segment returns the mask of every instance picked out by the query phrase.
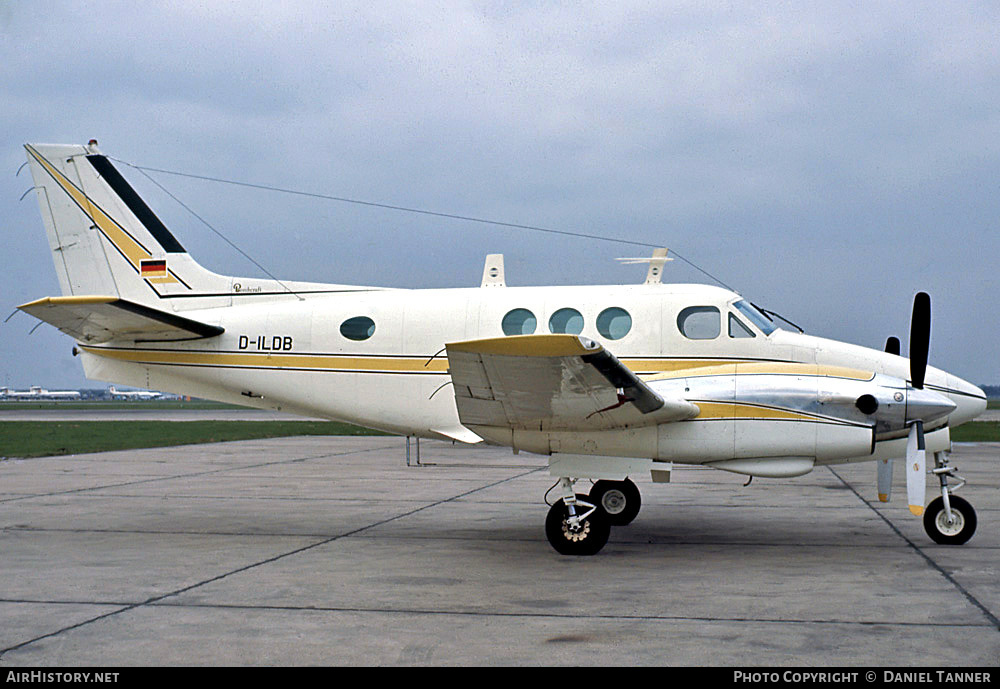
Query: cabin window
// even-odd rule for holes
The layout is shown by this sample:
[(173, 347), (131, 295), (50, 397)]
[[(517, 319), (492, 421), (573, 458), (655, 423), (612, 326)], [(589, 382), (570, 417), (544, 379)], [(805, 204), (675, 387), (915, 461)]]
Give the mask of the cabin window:
[(549, 329), (551, 333), (579, 334), (583, 331), (584, 319), (580, 312), (572, 308), (564, 308), (553, 313), (549, 320)]
[(728, 327), (729, 331), (729, 336), (732, 338), (752, 338), (756, 336), (752, 331), (733, 314), (728, 315), (729, 323)]
[(690, 339), (713, 339), (719, 336), (721, 329), (721, 316), (718, 308), (711, 306), (694, 306), (686, 308), (679, 313), (677, 320), (677, 324), (680, 331), (684, 336)]
[(535, 315), (530, 310), (522, 308), (518, 308), (510, 311), (504, 316), (501, 323), (504, 334), (509, 336), (516, 335), (529, 335), (534, 333), (536, 329), (537, 323)]
[(375, 323), (371, 318), (364, 316), (358, 316), (346, 320), (341, 324), (340, 329), (341, 334), (346, 338), (351, 340), (360, 341), (370, 338), (375, 333)]
[(617, 307), (612, 307), (604, 310), (598, 315), (596, 323), (598, 332), (604, 337), (611, 340), (617, 340), (623, 338), (631, 330), (632, 320), (630, 314), (624, 309)]

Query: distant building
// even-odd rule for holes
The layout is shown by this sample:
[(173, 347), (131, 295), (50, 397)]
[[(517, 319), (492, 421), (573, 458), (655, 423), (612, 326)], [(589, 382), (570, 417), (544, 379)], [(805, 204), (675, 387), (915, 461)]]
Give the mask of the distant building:
[(39, 386), (30, 386), (28, 390), (11, 390), (6, 387), (0, 387), (0, 399), (19, 400), (57, 400), (80, 399), (82, 394), (77, 390), (69, 391), (51, 391)]

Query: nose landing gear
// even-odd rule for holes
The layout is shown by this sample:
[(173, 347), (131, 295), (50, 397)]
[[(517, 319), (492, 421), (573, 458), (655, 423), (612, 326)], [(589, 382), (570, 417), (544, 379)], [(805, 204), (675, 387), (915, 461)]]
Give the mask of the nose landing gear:
[[(924, 515), (924, 526), (927, 533), (936, 543), (950, 545), (960, 545), (966, 543), (974, 534), (977, 524), (976, 512), (967, 501), (951, 493), (965, 485), (965, 480), (955, 473), (955, 468), (950, 465), (947, 453), (939, 452), (934, 455), (935, 467), (932, 471), (940, 480), (941, 496), (932, 500)], [(955, 486), (949, 486), (948, 477), (958, 480), (959, 484)]]

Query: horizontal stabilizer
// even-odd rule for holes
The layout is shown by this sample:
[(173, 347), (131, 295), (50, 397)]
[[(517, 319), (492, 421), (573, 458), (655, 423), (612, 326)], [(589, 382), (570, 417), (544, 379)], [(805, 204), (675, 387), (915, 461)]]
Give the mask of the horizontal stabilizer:
[(113, 340), (130, 340), (138, 342), (188, 340), (212, 337), (222, 334), (225, 330), (220, 326), (207, 324), (112, 296), (64, 296), (45, 298), (19, 306), (20, 310), (54, 326), (79, 341), (91, 344), (97, 344)]
[(530, 430), (603, 430), (645, 426), (691, 418), (699, 413), (698, 407), (684, 399), (663, 399), (599, 344), (572, 334), (514, 336), (447, 344), (447, 353), (459, 417), (463, 424), (473, 429), (482, 426)]

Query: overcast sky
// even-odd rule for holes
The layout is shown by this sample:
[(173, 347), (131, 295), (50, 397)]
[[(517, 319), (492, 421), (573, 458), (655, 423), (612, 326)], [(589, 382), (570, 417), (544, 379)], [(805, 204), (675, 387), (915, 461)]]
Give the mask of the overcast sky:
[[(18, 200), (31, 184), (22, 147), (25, 142), (82, 143), (96, 137), (105, 153), (135, 164), (671, 247), (762, 306), (780, 312), (813, 334), (880, 348), (888, 335), (900, 336), (905, 352), (913, 293), (928, 290), (934, 303), (931, 363), (976, 383), (1000, 383), (1000, 310), (996, 302), (1000, 248), (1000, 6), (995, 3), (713, 3), (693, 2), (537, 3), (75, 2), (0, 2), (1, 131), (0, 226), (7, 247), (0, 276), (1, 319), (24, 302), (59, 292), (34, 194)], [(641, 283), (646, 267), (618, 265), (613, 258), (648, 253), (645, 249), (283, 195), (161, 175), (155, 179), (280, 278), (401, 287), (478, 286), (485, 253), (505, 253), (508, 285)], [(66, 336), (19, 313), (0, 327), (0, 382), (13, 387), (103, 387), (85, 380)], [(261, 276), (260, 271), (142, 177), (118, 165), (197, 260), (219, 273)], [(704, 276), (677, 260), (664, 273), (667, 281), (706, 282)]]

